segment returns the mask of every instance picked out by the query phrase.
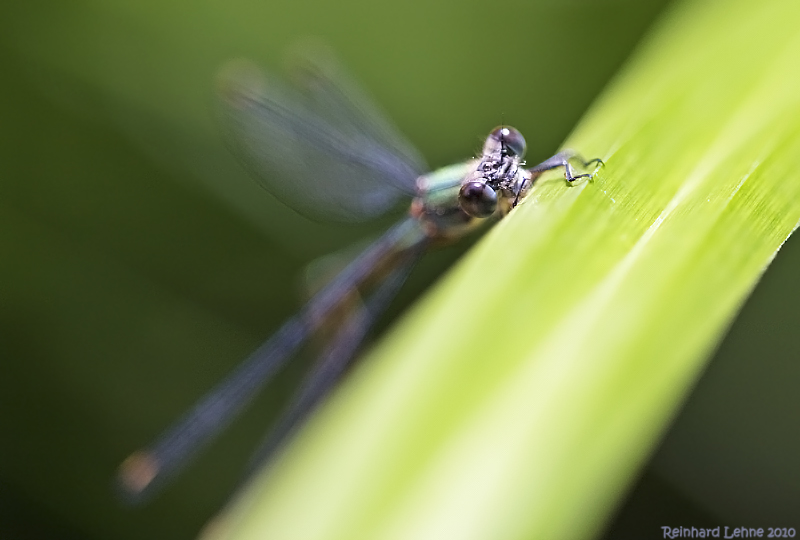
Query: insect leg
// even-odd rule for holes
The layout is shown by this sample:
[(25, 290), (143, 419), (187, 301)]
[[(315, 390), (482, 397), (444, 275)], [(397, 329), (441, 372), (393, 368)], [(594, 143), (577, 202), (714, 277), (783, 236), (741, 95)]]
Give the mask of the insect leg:
[(599, 168), (605, 164), (600, 158), (595, 158), (585, 162), (581, 156), (570, 150), (566, 150), (558, 153), (532, 168), (528, 169), (534, 176), (545, 171), (564, 166), (566, 181), (573, 182), (580, 178), (592, 178), (594, 173), (586, 174), (576, 174), (569, 160), (576, 160), (580, 162), (584, 168), (593, 163), (597, 163)]

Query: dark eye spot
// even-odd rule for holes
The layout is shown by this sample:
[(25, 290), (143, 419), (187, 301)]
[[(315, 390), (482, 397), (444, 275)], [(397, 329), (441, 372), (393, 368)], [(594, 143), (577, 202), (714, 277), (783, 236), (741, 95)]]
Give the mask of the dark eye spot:
[(483, 218), (491, 216), (497, 208), (497, 195), (495, 191), (484, 182), (478, 181), (472, 181), (464, 184), (461, 188), (459, 194), (459, 203), (463, 211), (472, 217)]
[(490, 137), (500, 142), (503, 149), (504, 154), (509, 155), (514, 155), (519, 157), (523, 157), (526, 151), (526, 141), (520, 132), (514, 128), (509, 126), (499, 126), (490, 133)]

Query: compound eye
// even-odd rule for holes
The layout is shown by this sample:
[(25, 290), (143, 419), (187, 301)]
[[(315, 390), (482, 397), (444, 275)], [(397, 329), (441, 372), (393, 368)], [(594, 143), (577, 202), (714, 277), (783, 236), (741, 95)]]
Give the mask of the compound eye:
[(459, 203), (463, 211), (472, 217), (481, 218), (485, 218), (491, 216), (495, 211), (497, 207), (497, 195), (495, 191), (484, 182), (478, 181), (473, 181), (464, 184), (461, 188), (459, 194)]
[(519, 157), (523, 157), (526, 151), (526, 141), (520, 132), (513, 127), (505, 126), (501, 126), (496, 128), (491, 132), (490, 136), (501, 143), (505, 155), (514, 155)]

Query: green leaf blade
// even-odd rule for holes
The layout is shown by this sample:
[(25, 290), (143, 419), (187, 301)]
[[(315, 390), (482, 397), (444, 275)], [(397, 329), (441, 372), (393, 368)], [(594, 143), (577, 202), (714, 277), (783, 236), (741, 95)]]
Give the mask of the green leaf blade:
[(706, 359), (770, 260), (800, 221), (800, 180), (795, 163), (800, 147), (800, 30), (800, 6), (787, 0), (767, 2), (687, 2), (672, 11), (567, 142), (588, 157), (601, 156), (607, 163), (592, 182), (569, 187), (554, 176), (543, 179), (518, 211), (497, 226), (374, 352), (293, 443), (291, 449), (257, 479), (216, 529), (236, 538), (472, 538), (588, 538), (597, 533), (698, 376)]

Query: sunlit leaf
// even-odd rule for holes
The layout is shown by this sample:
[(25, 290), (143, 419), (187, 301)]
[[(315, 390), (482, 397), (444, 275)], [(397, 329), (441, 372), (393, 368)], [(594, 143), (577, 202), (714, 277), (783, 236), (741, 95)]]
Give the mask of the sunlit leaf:
[[(800, 150), (800, 4), (787, 0), (756, 3), (743, 0), (685, 2), (666, 14), (638, 52), (585, 117), (566, 144), (588, 157), (602, 157), (607, 164), (594, 181), (569, 188), (558, 176), (546, 177), (520, 209), (496, 227), (452, 273), (366, 358), (362, 366), (274, 464), (256, 478), (229, 511), (207, 529), (209, 537), (305, 539), (513, 538), (572, 539), (596, 535), (635, 473), (662, 434), (748, 293), (800, 219), (800, 178), (796, 163)], [(540, 84), (579, 84), (579, 73), (567, 69)], [(584, 39), (603, 40), (603, 28)]]

